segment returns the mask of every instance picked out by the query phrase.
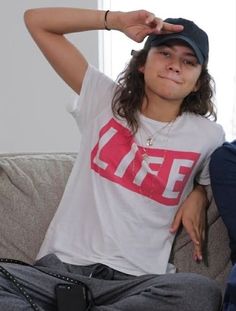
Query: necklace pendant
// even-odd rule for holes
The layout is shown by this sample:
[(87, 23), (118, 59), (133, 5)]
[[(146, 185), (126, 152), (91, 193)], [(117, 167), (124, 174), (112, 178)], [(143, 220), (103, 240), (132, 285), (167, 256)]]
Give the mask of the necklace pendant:
[(147, 137), (146, 144), (148, 146), (152, 146), (153, 144), (153, 140), (150, 136), (148, 139)]
[(143, 153), (145, 154), (142, 154), (142, 157), (145, 162), (148, 162), (149, 158), (148, 154), (147, 153)]

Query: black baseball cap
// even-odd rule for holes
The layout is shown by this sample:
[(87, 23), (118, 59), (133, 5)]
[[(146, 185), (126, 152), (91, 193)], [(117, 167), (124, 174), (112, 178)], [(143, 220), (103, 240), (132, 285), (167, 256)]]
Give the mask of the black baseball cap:
[(187, 43), (193, 50), (200, 64), (203, 64), (208, 61), (209, 47), (208, 35), (192, 21), (186, 19), (180, 18), (168, 18), (163, 21), (165, 22), (173, 24), (181, 25), (185, 26), (183, 30), (179, 32), (167, 34), (153, 34), (149, 35), (144, 45), (144, 49), (149, 49), (152, 47), (158, 46), (168, 41), (176, 39), (181, 40)]

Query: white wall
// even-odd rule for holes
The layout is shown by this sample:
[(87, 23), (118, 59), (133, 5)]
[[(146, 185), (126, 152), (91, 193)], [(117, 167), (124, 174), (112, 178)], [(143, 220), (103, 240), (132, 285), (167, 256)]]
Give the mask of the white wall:
[[(0, 153), (17, 152), (29, 152), (78, 151), (79, 132), (73, 119), (66, 110), (66, 106), (70, 101), (74, 99), (75, 94), (56, 74), (39, 51), (26, 29), (23, 20), (23, 15), (25, 10), (32, 7), (63, 6), (96, 8), (97, 4), (97, 0), (43, 0), (10, 0), (1, 2), (0, 25), (1, 33), (0, 66)], [(84, 34), (75, 34), (71, 36), (72, 41), (79, 45), (81, 49), (86, 55), (89, 61), (96, 66), (98, 66), (98, 36), (97, 32), (91, 32)]]

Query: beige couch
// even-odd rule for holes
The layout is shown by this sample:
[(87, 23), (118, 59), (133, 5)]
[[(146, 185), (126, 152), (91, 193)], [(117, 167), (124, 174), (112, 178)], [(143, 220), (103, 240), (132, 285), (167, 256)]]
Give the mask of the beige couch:
[[(1, 217), (0, 236), (0, 257), (5, 257), (19, 259), (28, 262), (33, 262), (44, 236), (45, 232), (62, 196), (66, 183), (75, 159), (75, 154), (70, 154), (55, 153), (51, 154), (4, 154), (0, 155), (0, 213)], [(224, 290), (225, 282), (231, 266), (229, 254), (227, 233), (221, 219), (218, 214), (209, 188), (208, 194), (211, 199), (211, 203), (209, 207), (207, 220), (208, 224), (207, 237), (207, 242), (205, 248), (205, 259), (203, 263), (195, 263), (192, 259), (192, 244), (188, 236), (182, 229), (177, 237), (172, 254), (172, 259), (179, 271), (188, 271), (200, 273), (215, 279)]]

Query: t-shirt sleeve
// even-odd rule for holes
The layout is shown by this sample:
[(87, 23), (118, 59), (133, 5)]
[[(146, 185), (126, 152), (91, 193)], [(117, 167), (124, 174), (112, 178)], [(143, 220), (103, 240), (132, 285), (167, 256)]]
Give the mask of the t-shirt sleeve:
[(110, 106), (111, 107), (112, 98), (117, 84), (111, 79), (107, 76), (95, 68), (93, 66), (89, 65), (84, 78), (80, 95), (76, 95), (74, 102), (70, 105), (68, 109), (69, 111), (75, 119), (80, 130), (82, 132), (86, 125), (93, 121), (95, 117), (101, 113), (104, 109)]
[(209, 141), (210, 148), (205, 160), (204, 161), (200, 171), (197, 175), (196, 178), (197, 183), (201, 185), (210, 185), (209, 164), (211, 156), (215, 149), (216, 149), (220, 146), (225, 142), (225, 133), (222, 127), (223, 126), (217, 125), (218, 127), (218, 131), (217, 129), (214, 141), (215, 143)]

